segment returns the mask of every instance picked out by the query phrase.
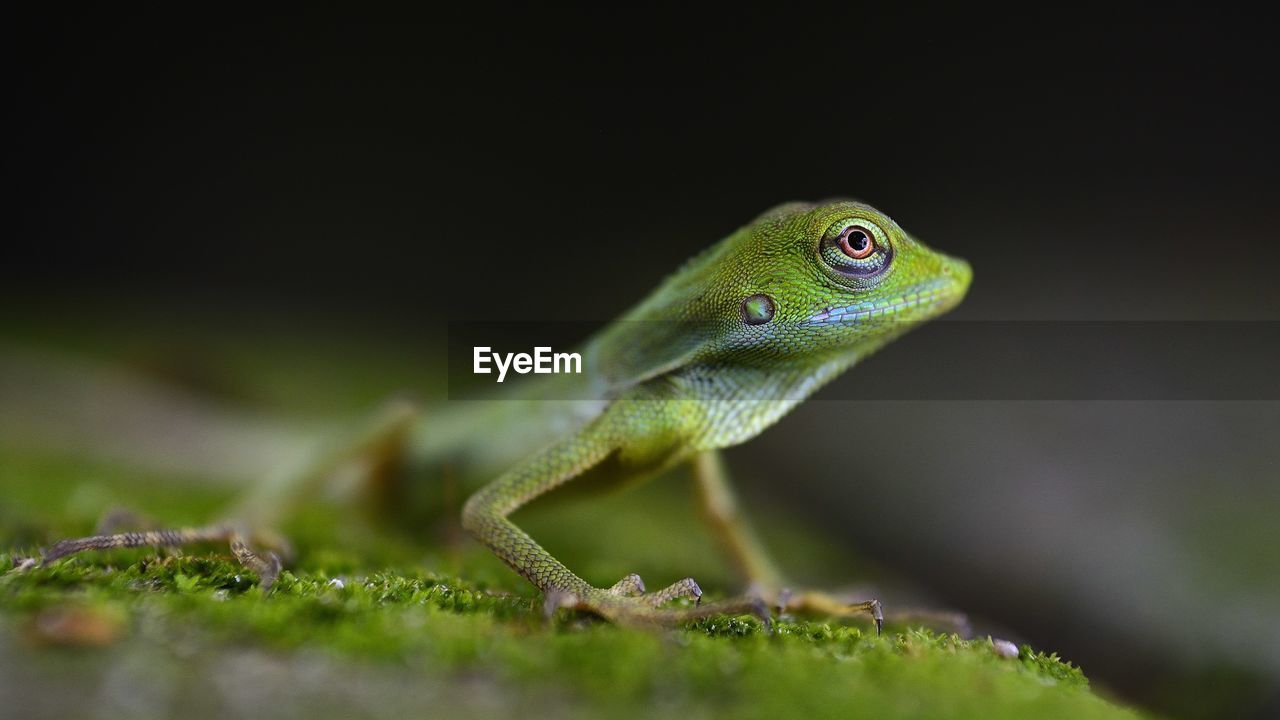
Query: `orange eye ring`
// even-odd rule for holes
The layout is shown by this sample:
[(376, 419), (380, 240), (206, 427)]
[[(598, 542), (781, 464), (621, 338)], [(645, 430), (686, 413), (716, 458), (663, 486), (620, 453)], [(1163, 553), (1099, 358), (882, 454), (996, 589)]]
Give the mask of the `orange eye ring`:
[(871, 232), (862, 227), (854, 225), (844, 229), (836, 239), (836, 243), (844, 254), (853, 259), (860, 260), (867, 258), (876, 251), (876, 243)]

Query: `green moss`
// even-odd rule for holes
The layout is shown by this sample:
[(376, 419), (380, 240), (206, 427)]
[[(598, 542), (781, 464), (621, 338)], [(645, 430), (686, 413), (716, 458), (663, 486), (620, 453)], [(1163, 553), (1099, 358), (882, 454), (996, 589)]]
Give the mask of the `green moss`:
[[(121, 551), (76, 557), (48, 567), (0, 576), (0, 604), (4, 641), (32, 668), (55, 658), (98, 682), (120, 656), (98, 648), (67, 650), (63, 645), (99, 645), (104, 635), (128, 657), (149, 657), (160, 648), (189, 683), (201, 684), (203, 660), (235, 648), (257, 648), (300, 674), (317, 652), (346, 669), (338, 675), (430, 679), (441, 683), (438, 701), (463, 710), (482, 700), (468, 696), (477, 681), (509, 707), (595, 716), (876, 717), (1116, 717), (1130, 715), (1093, 694), (1079, 668), (1024, 646), (1017, 660), (999, 657), (986, 639), (967, 640), (917, 629), (891, 628), (880, 638), (862, 628), (811, 622), (780, 621), (771, 636), (751, 617), (706, 620), (681, 631), (657, 633), (623, 629), (589, 618), (566, 614), (547, 624), (529, 587), (468, 548), (448, 562), (413, 544), (334, 529), (336, 519), (319, 510), (293, 528), (300, 538), (301, 560), (266, 597), (221, 548), (168, 556), (146, 551)], [(0, 547), (20, 549), (0, 556), (3, 566), (55, 536), (89, 529), (88, 506), (136, 495), (148, 509), (189, 521), (217, 506), (226, 492), (170, 485), (77, 460), (0, 452), (7, 503), (0, 520)], [(46, 618), (75, 607), (79, 624), (50, 631)], [(95, 477), (89, 484), (47, 482), (57, 477)], [(350, 710), (330, 707), (335, 716)]]
[(170, 558), (113, 568), (79, 559), (4, 580), (0, 603), (19, 624), (66, 603), (128, 609), (130, 631), (201, 646), (254, 644), (285, 652), (319, 649), (353, 662), (424, 668), (447, 675), (483, 673), (511, 692), (553, 687), (591, 708), (627, 715), (661, 704), (695, 710), (725, 709), (743, 717), (777, 717), (802, 711), (807, 716), (900, 716), (921, 713), (959, 717), (1111, 717), (1125, 714), (1090, 694), (1082, 672), (1062, 661), (1024, 648), (1018, 660), (1001, 659), (986, 640), (966, 641), (913, 628), (877, 637), (858, 628), (803, 622), (781, 622), (770, 637), (756, 621), (742, 618), (706, 621), (675, 633), (636, 632), (581, 618), (563, 618), (553, 625), (543, 624), (530, 598), (497, 592), (456, 579), (408, 570), (374, 573), (336, 583), (322, 574), (285, 574), (273, 594), (264, 597), (243, 580), (233, 562), (206, 557)]

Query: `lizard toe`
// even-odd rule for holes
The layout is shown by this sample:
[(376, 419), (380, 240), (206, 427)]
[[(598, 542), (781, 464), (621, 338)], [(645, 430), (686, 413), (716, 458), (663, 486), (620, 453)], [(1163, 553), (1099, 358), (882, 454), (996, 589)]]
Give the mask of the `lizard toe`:
[(700, 605), (703, 593), (697, 582), (692, 577), (687, 577), (661, 590), (649, 594), (644, 597), (655, 607), (662, 605), (672, 600), (683, 598), (690, 598), (694, 600), (695, 606)]
[(630, 573), (613, 585), (608, 591), (616, 595), (627, 597), (634, 597), (642, 595), (646, 592), (646, 587), (641, 577), (635, 573)]

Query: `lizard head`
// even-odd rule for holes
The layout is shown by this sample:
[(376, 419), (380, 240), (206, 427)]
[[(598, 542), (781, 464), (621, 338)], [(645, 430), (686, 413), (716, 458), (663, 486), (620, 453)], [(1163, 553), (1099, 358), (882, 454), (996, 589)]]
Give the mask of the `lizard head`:
[(717, 308), (704, 308), (720, 318), (717, 350), (733, 355), (767, 352), (770, 356), (799, 355), (813, 357), (866, 354), (920, 322), (938, 316), (961, 302), (973, 276), (967, 262), (932, 250), (902, 229), (890, 217), (866, 204), (846, 199), (815, 204), (790, 203), (770, 210), (726, 240), (717, 261), (702, 268), (703, 272), (719, 276), (710, 286), (733, 291), (721, 293)]
[(835, 371), (871, 352), (918, 323), (946, 312), (962, 299), (972, 278), (968, 263), (932, 250), (900, 228), (890, 217), (861, 202), (840, 200), (816, 204), (792, 203), (773, 208), (690, 261), (592, 344), (591, 355), (602, 369), (606, 388), (624, 387), (696, 363), (722, 363), (776, 367), (785, 364), (807, 368), (822, 366)]

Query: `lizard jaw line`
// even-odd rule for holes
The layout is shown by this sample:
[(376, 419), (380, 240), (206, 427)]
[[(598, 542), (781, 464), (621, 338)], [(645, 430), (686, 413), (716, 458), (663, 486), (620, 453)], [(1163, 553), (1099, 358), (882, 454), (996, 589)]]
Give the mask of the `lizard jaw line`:
[(915, 290), (888, 304), (880, 306), (869, 306), (866, 302), (835, 308), (831, 308), (818, 313), (807, 319), (806, 324), (815, 325), (850, 322), (858, 322), (866, 320), (881, 319), (895, 315), (902, 311), (927, 306), (934, 307), (959, 301), (961, 294), (949, 292), (949, 283), (934, 282), (920, 286)]

